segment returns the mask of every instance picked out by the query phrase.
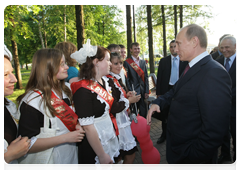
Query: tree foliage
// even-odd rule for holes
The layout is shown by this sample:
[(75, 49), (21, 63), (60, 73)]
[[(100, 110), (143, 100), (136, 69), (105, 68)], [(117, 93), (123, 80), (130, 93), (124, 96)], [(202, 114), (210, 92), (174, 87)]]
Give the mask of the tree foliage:
[[(19, 59), (22, 66), (32, 62), (32, 57), (37, 50), (44, 47), (53, 48), (56, 44), (65, 40), (65, 33), (64, 16), (66, 16), (66, 40), (72, 42), (77, 46), (76, 16), (75, 18), (75, 5), (10, 5), (5, 8), (4, 15), (4, 42), (8, 47), (11, 50), (12, 45), (11, 38), (17, 43)], [(91, 39), (91, 44), (107, 47), (111, 43), (127, 45), (126, 31), (124, 27), (126, 20), (122, 10), (116, 5), (83, 5), (84, 17), (85, 39)], [(141, 6), (136, 9), (136, 24), (137, 40), (140, 44), (141, 50), (141, 55), (148, 54), (148, 49), (147, 16), (146, 6)], [(153, 43), (154, 53), (162, 54), (163, 41), (161, 9), (161, 5), (152, 5)], [(203, 18), (203, 27), (207, 26), (207, 18), (211, 17), (211, 12), (203, 10), (208, 6), (197, 5), (183, 5), (183, 26), (187, 24), (195, 22), (199, 17)], [(173, 5), (165, 5), (166, 38), (167, 46), (170, 40), (174, 39), (174, 14)], [(177, 12), (178, 16), (180, 11), (178, 5)]]
[[(13, 36), (18, 46), (18, 51), (21, 66), (22, 65), (32, 62), (32, 57), (37, 50), (42, 48), (42, 41), (47, 43), (43, 47), (53, 48), (58, 43), (64, 41), (64, 5), (10, 5), (5, 8), (4, 15), (4, 42), (8, 47), (11, 50), (10, 30), (13, 29), (13, 23), (9, 20), (14, 17), (14, 24), (15, 26)], [(123, 11), (115, 5), (83, 5), (84, 13), (84, 20), (86, 36), (85, 39), (91, 39), (91, 43), (95, 45), (100, 45), (106, 47), (111, 43), (122, 44), (126, 44), (126, 32), (120, 30), (124, 30), (124, 26), (123, 22), (125, 21), (120, 18)], [(77, 33), (76, 29), (75, 6), (73, 5), (66, 5), (66, 20), (67, 40), (77, 45)], [(41, 32), (42, 37), (39, 36)]]
[[(195, 23), (197, 19), (201, 18), (203, 22), (202, 22), (201, 26), (206, 29), (209, 23), (207, 22), (207, 18), (211, 18), (212, 16), (211, 10), (211, 6), (195, 5), (183, 5), (183, 26), (193, 23)], [(163, 23), (161, 9), (161, 5), (152, 5), (152, 11), (153, 33), (153, 39), (154, 45), (153, 45), (155, 53), (163, 54), (163, 36), (162, 27)], [(146, 7), (144, 4), (137, 9), (136, 14), (136, 22), (138, 26), (138, 41), (140, 36), (142, 41), (141, 43), (148, 44), (146, 43), (148, 42), (143, 40), (148, 38), (147, 31), (147, 16)], [(166, 44), (168, 48), (168, 46), (170, 41), (174, 39), (175, 39), (174, 30), (174, 6), (172, 5), (164, 5), (165, 14), (166, 34)], [(179, 18), (180, 12), (180, 6), (178, 6), (177, 11), (177, 15)], [(180, 30), (180, 22), (176, 25), (178, 26), (178, 30)], [(143, 51), (142, 54), (144, 53), (148, 53), (148, 51)], [(180, 21), (180, 19), (177, 20)], [(166, 49), (169, 50), (169, 48)]]

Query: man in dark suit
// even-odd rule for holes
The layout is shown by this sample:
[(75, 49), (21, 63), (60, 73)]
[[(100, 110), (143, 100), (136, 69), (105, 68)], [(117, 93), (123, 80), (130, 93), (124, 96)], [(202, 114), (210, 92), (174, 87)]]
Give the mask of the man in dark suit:
[[(174, 39), (169, 43), (171, 55), (168, 56), (161, 59), (159, 63), (157, 78), (156, 93), (157, 97), (164, 94), (171, 89), (176, 82), (179, 78), (187, 64), (187, 62), (182, 62), (179, 57), (175, 51), (176, 44)], [(169, 107), (168, 107), (160, 112), (163, 114), (155, 114), (154, 117), (162, 121), (162, 132), (161, 136), (157, 141), (158, 145), (159, 144), (165, 141), (166, 137), (167, 117), (169, 111)]]
[(224, 37), (228, 36), (232, 36), (229, 34), (224, 34), (221, 38), (220, 36), (218, 47), (218, 51), (215, 52), (211, 54), (213, 59), (216, 60), (222, 55), (222, 53), (220, 47), (220, 43)]
[(169, 164), (186, 163), (184, 164), (199, 163), (216, 163), (218, 147), (222, 144), (223, 138), (228, 129), (231, 109), (231, 79), (227, 72), (220, 64), (213, 60), (206, 50), (207, 46), (207, 36), (205, 30), (201, 27), (195, 24), (191, 24), (181, 29), (176, 38), (176, 49), (181, 61), (187, 61), (188, 63), (182, 75), (172, 89), (155, 100), (148, 112), (147, 119), (147, 123), (151, 125), (151, 116), (155, 111), (160, 112), (160, 110), (170, 105), (170, 109), (168, 117), (167, 129), (166, 152), (167, 160)]
[[(232, 107), (230, 121), (230, 134), (228, 131), (227, 135), (224, 138), (223, 144), (221, 148), (221, 154), (218, 160), (218, 163), (222, 163), (226, 161), (231, 161), (235, 162), (236, 158), (236, 40), (233, 36), (228, 36), (223, 38), (220, 44), (220, 47), (223, 54), (217, 61), (225, 67), (229, 74), (231, 78), (232, 82)], [(232, 138), (233, 150), (233, 159), (231, 158), (230, 149), (230, 135), (231, 133)]]
[[(136, 42), (134, 43), (132, 43), (130, 49), (132, 56), (124, 61), (124, 68), (126, 69), (127, 73), (127, 87), (129, 91), (132, 91), (133, 90), (132, 85), (134, 86), (134, 89), (137, 94), (141, 94), (141, 98), (137, 104), (137, 108), (138, 106), (140, 116), (146, 117), (147, 113), (147, 105), (145, 101), (149, 96), (149, 87), (147, 70), (145, 61), (140, 59), (139, 55), (140, 53), (140, 47), (138, 43)], [(136, 110), (134, 111), (137, 113), (138, 113)]]

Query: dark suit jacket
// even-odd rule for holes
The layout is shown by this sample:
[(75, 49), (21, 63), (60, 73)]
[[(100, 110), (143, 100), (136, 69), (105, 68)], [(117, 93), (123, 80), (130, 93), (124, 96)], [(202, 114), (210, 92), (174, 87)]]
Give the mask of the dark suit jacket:
[[(125, 61), (124, 62), (124, 66), (127, 72), (127, 77), (126, 84), (129, 91), (132, 91), (132, 84), (134, 85), (134, 89), (137, 93), (142, 95), (142, 98), (146, 92), (147, 93), (149, 94), (149, 86), (147, 70), (146, 66), (146, 62), (144, 60), (140, 60), (139, 63), (140, 68), (144, 71), (144, 75), (145, 83), (143, 82), (141, 78), (133, 68)], [(131, 58), (132, 60), (132, 57)]]
[[(230, 69), (229, 70), (229, 74), (231, 78), (232, 82), (232, 112), (231, 112), (232, 114), (231, 115), (232, 117), (236, 117), (236, 57)], [(217, 61), (224, 66), (224, 56), (222, 55), (221, 57), (216, 60)]]
[(229, 75), (221, 65), (212, 59), (212, 58), (209, 54), (197, 63), (183, 76), (179, 80), (172, 89), (154, 101), (153, 103), (159, 105), (161, 110), (162, 109), (170, 104), (170, 112), (168, 116), (167, 131), (166, 155), (168, 163), (175, 163), (173, 164), (182, 163), (202, 163), (211, 162), (212, 159), (217, 157), (216, 155), (218, 147), (222, 144), (223, 138), (229, 128), (229, 124), (231, 108), (231, 80)]
[[(156, 91), (156, 95), (161, 95), (165, 94), (168, 90), (169, 82), (171, 74), (171, 55), (168, 56), (163, 58), (162, 58), (159, 63), (158, 69), (157, 80)], [(179, 68), (179, 78), (188, 63), (180, 61)]]
[(219, 59), (217, 58), (220, 57), (219, 52), (217, 51), (211, 54), (211, 55), (214, 60), (215, 60)]

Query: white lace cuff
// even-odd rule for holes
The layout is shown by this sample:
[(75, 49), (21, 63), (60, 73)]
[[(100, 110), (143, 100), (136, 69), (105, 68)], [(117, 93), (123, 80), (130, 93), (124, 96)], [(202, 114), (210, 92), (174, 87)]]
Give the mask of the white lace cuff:
[(8, 152), (7, 151), (8, 144), (6, 140), (4, 138), (4, 153)]
[(90, 116), (92, 117), (80, 118), (78, 119), (81, 126), (90, 125), (94, 123), (94, 116)]

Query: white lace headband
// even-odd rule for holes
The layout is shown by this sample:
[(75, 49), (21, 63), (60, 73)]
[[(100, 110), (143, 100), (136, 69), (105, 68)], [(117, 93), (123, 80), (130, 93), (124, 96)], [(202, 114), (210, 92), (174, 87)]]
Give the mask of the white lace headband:
[(10, 52), (5, 44), (4, 45), (4, 55), (8, 56), (11, 62), (12, 59), (12, 55), (11, 52)]
[(90, 39), (87, 39), (87, 43), (85, 44), (83, 44), (83, 48), (82, 48), (78, 51), (75, 52), (70, 55), (70, 57), (74, 59), (80, 64), (82, 64), (86, 62), (86, 58), (88, 57), (92, 57), (96, 55), (97, 51), (97, 46), (92, 46), (90, 43)]

